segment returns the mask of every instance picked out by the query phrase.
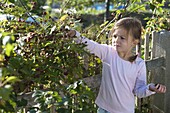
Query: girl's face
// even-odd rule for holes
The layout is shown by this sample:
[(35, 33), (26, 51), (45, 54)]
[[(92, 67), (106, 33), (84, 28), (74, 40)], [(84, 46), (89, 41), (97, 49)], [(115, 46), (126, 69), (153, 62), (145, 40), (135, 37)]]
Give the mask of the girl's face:
[(122, 28), (118, 28), (117, 30), (116, 28), (113, 34), (112, 40), (112, 44), (115, 48), (119, 54), (124, 55), (131, 55), (131, 52), (132, 50), (138, 42), (134, 40), (132, 36), (130, 34), (129, 36), (126, 30)]

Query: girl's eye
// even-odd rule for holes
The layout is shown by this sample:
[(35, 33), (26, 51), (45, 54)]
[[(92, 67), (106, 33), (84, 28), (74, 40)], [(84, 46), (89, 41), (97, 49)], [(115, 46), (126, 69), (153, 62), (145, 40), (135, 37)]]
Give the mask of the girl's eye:
[(121, 36), (120, 38), (122, 39), (126, 39), (125, 38)]
[(117, 36), (115, 35), (113, 35), (113, 38), (117, 38)]
[(113, 36), (114, 39), (119, 38), (123, 40), (124, 38), (125, 40), (125, 37), (114, 35)]

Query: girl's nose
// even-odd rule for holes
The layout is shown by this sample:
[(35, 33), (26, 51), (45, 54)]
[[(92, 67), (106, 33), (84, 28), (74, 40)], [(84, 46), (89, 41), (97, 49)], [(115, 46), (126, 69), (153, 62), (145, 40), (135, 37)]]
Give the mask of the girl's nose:
[(119, 42), (119, 38), (120, 37), (117, 36), (113, 37), (114, 44), (115, 43)]
[(112, 45), (118, 44), (119, 42), (119, 40), (118, 35), (117, 37), (113, 37), (112, 40)]

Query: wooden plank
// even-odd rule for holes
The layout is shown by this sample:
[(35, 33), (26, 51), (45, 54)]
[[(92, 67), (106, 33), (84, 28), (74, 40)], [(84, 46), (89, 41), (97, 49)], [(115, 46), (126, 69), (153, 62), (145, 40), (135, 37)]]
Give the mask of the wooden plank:
[(165, 66), (165, 58), (163, 57), (159, 57), (161, 58), (155, 58), (151, 60), (146, 60), (145, 63), (146, 61), (146, 66), (147, 70), (152, 70), (156, 68), (158, 68), (162, 66)]
[(144, 47), (144, 59), (147, 60), (148, 60), (149, 56), (149, 36), (148, 32), (145, 36)]
[[(144, 37), (144, 60), (148, 60), (149, 58), (149, 53), (150, 49), (149, 51), (150, 47), (150, 43), (149, 36), (150, 36), (147, 32)], [(141, 105), (144, 105), (147, 98), (137, 98), (136, 96), (137, 100), (137, 105), (139, 106), (137, 106), (140, 112), (142, 112), (143, 106)], [(150, 80), (150, 76), (147, 76), (147, 79), (148, 80)], [(147, 75), (150, 73), (149, 72), (149, 71), (147, 71)]]
[(152, 42), (151, 43), (152, 45), (151, 50), (152, 48), (151, 53), (151, 59), (155, 58), (156, 48), (156, 43), (158, 36), (157, 32), (155, 31), (153, 31), (152, 34)]
[(157, 107), (158, 106), (153, 105), (152, 108), (153, 106), (154, 113), (166, 113)]
[(164, 63), (166, 63), (165, 78), (165, 84), (167, 88), (167, 91), (165, 94), (165, 99), (164, 97), (165, 103), (165, 108), (164, 106), (165, 110), (165, 113), (170, 113), (170, 107), (169, 109), (170, 105), (170, 90), (168, 90), (168, 89), (170, 86), (170, 31), (165, 31), (167, 32), (164, 32), (160, 34), (162, 39), (163, 38), (164, 38), (164, 42), (163, 43), (164, 47), (166, 50), (166, 62)]

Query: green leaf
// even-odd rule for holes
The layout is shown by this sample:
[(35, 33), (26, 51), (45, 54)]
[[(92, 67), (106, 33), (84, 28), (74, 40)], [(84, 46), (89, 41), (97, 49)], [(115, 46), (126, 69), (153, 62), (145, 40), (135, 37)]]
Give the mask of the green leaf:
[(159, 13), (162, 13), (163, 11), (163, 9), (159, 7), (158, 9), (157, 9)]
[(70, 93), (73, 94), (77, 94), (77, 91), (73, 90), (70, 90)]
[(162, 3), (162, 0), (156, 0), (157, 2)]
[(63, 15), (60, 19), (60, 21), (65, 21), (68, 17), (68, 15)]
[(28, 101), (22, 98), (21, 100), (17, 101), (17, 106), (19, 107), (26, 106), (28, 102), (26, 102)]
[(2, 36), (8, 36), (12, 34), (8, 32), (4, 32), (3, 31)]
[(100, 26), (102, 29), (105, 25), (106, 27), (106, 23), (107, 25), (109, 21), (107, 21), (100, 25)]
[(9, 83), (13, 83), (20, 80), (18, 78), (14, 76), (10, 76), (10, 77), (6, 79), (3, 83), (5, 86), (5, 84), (11, 82)]
[(0, 98), (2, 98), (4, 100), (8, 100), (9, 98), (10, 92), (11, 94), (11, 89), (7, 89), (7, 88), (0, 87)]
[(151, 10), (154, 11), (154, 10), (156, 7), (156, 6), (150, 3), (149, 5)]
[(54, 42), (50, 41), (46, 43), (45, 46), (45, 47), (53, 43)]
[(56, 112), (61, 113), (70, 113), (69, 109), (64, 108), (60, 108), (56, 110), (58, 111)]
[(5, 110), (11, 113), (15, 111), (14, 108), (13, 104), (9, 101), (11, 100), (7, 101), (6, 100), (5, 106)]
[(14, 3), (15, 3), (15, 0), (9, 0), (9, 2)]
[(39, 90), (38, 90), (34, 93), (33, 93), (32, 97), (39, 97), (43, 95), (45, 93), (43, 91)]
[(11, 52), (13, 49), (14, 48), (12, 44), (8, 43), (7, 43), (6, 47), (6, 51), (5, 52), (7, 56), (10, 56)]

